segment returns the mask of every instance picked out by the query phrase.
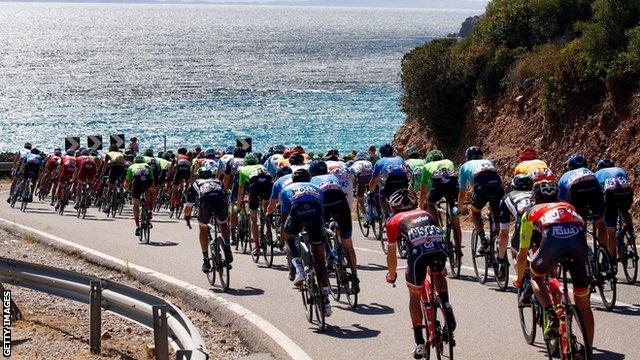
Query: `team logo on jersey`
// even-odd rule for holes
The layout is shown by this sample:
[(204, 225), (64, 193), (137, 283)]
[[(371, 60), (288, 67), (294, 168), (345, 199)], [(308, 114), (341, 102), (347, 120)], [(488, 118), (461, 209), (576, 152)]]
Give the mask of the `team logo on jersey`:
[(552, 228), (552, 235), (557, 238), (568, 238), (572, 237), (576, 235), (580, 232), (580, 229), (576, 226), (556, 226)]

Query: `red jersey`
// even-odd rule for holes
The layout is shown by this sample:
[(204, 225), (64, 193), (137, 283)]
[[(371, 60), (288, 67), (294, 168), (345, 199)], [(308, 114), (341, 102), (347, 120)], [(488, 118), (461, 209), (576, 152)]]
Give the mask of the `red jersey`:
[(97, 171), (97, 167), (93, 157), (89, 156), (80, 156), (77, 158), (78, 168), (78, 178), (80, 181), (91, 180), (96, 176)]
[(60, 159), (60, 157), (53, 155), (49, 155), (46, 161), (45, 166), (45, 170), (49, 172), (51, 172), (56, 169), (58, 163)]
[(399, 213), (395, 215), (387, 222), (386, 227), (387, 235), (389, 244), (393, 244), (397, 242), (399, 236), (403, 236), (413, 247), (421, 245), (426, 245), (443, 241), (443, 236), (442, 229), (436, 226), (436, 223), (429, 213), (420, 209)]

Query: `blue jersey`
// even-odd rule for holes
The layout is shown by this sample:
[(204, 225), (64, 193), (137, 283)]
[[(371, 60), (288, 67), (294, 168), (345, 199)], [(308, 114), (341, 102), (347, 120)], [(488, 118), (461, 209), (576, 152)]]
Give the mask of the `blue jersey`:
[(469, 183), (473, 186), (475, 183), (475, 177), (480, 173), (484, 171), (492, 171), (497, 172), (497, 171), (493, 162), (489, 160), (483, 159), (469, 160), (460, 167), (459, 176), (459, 189), (465, 189)]
[(278, 199), (283, 189), (284, 188), (288, 185), (292, 183), (292, 176), (290, 173), (279, 178), (274, 184), (272, 188), (271, 199)]
[(559, 192), (559, 196), (561, 200), (566, 201), (568, 194), (572, 186), (585, 181), (590, 181), (597, 180), (595, 174), (590, 170), (586, 168), (578, 168), (580, 169), (571, 170), (564, 173), (558, 182)]
[(25, 164), (30, 163), (34, 163), (38, 165), (38, 166), (42, 166), (44, 161), (44, 159), (39, 155), (34, 154), (30, 153), (26, 153), (28, 154), (23, 155), (21, 159), (22, 163)]
[(336, 176), (332, 174), (328, 174), (326, 175), (322, 175), (316, 176), (311, 179), (311, 183), (317, 186), (321, 190), (324, 195), (329, 191), (336, 190), (342, 192), (342, 188), (340, 180)]
[(281, 212), (284, 214), (289, 213), (293, 205), (305, 203), (317, 203), (322, 209), (323, 205), (323, 200), (322, 191), (315, 185), (311, 183), (294, 183), (286, 187), (280, 194), (280, 200)]
[(603, 191), (607, 191), (616, 189), (629, 188), (630, 186), (627, 174), (625, 170), (619, 167), (610, 167), (612, 168), (607, 168), (597, 171), (595, 175)]
[(263, 164), (271, 176), (275, 178), (278, 167), (278, 165), (281, 159), (283, 159), (283, 155), (281, 154), (274, 154), (265, 160), (264, 164)]
[(394, 175), (407, 175), (408, 173), (403, 160), (399, 155), (394, 157), (385, 157), (380, 159), (375, 163), (372, 176), (376, 178), (379, 186), (383, 186), (389, 176)]

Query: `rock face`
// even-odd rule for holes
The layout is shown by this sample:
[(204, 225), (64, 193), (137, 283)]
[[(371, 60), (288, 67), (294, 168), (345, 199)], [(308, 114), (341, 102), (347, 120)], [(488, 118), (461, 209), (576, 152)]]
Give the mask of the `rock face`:
[(469, 17), (463, 22), (460, 30), (458, 34), (458, 37), (463, 38), (467, 37), (471, 32), (480, 19), (480, 16), (476, 15), (478, 16)]
[[(510, 179), (512, 171), (518, 161), (517, 154), (523, 146), (533, 146), (557, 174), (564, 172), (566, 158), (573, 153), (582, 153), (588, 156), (591, 167), (602, 157), (609, 156), (619, 165), (627, 169), (635, 192), (633, 209), (637, 219), (640, 214), (640, 155), (640, 142), (636, 140), (640, 129), (640, 93), (634, 93), (623, 106), (617, 106), (610, 97), (586, 110), (578, 109), (570, 116), (559, 122), (548, 119), (538, 104), (537, 91), (532, 91), (515, 91), (497, 99), (491, 100), (478, 98), (473, 101), (462, 132), (460, 143), (442, 149), (448, 157), (459, 163), (463, 160), (464, 151), (468, 146), (477, 145), (482, 147), (487, 157), (495, 161), (505, 180)], [(417, 146), (426, 152), (434, 146), (430, 131), (419, 125), (417, 121), (409, 119), (395, 135), (395, 145), (402, 149), (411, 146)]]

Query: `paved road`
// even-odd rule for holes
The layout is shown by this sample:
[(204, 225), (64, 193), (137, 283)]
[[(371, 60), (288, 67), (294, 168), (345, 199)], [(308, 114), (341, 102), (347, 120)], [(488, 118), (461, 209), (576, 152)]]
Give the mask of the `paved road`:
[[(253, 263), (248, 255), (236, 254), (232, 277), (232, 291), (222, 296), (253, 311), (276, 326), (298, 344), (314, 359), (395, 359), (410, 358), (413, 342), (407, 306), (408, 302), (407, 290), (401, 280), (395, 289), (384, 282), (385, 259), (377, 241), (363, 238), (356, 226), (354, 232), (360, 266), (359, 271), (362, 290), (359, 310), (351, 311), (346, 304), (334, 304), (334, 315), (328, 319), (328, 327), (325, 334), (316, 333), (305, 318), (299, 294), (287, 279), (283, 255), (276, 258), (272, 270)], [(26, 214), (9, 208), (4, 202), (0, 207), (0, 217), (32, 227), (128, 261), (169, 275), (206, 289), (211, 289), (205, 277), (200, 271), (201, 261), (195, 230), (190, 230), (181, 222), (169, 219), (165, 214), (156, 215), (152, 232), (152, 245), (141, 245), (133, 235), (133, 219), (122, 217), (115, 219), (108, 218), (91, 208), (86, 220), (78, 220), (70, 213), (64, 216), (56, 215), (49, 205), (41, 203), (31, 204)], [(493, 284), (481, 285), (476, 282), (470, 267), (465, 267), (461, 280), (449, 280), (450, 292), (458, 323), (456, 355), (458, 359), (545, 359), (544, 346), (539, 342), (529, 347), (522, 337), (513, 292), (498, 292)], [(614, 313), (605, 312), (600, 303), (594, 303), (597, 324), (595, 346), (598, 359), (640, 359), (640, 287), (620, 284), (618, 298), (621, 303)], [(468, 252), (464, 259), (467, 265), (471, 264)], [(131, 216), (131, 209), (125, 209), (125, 215)]]

